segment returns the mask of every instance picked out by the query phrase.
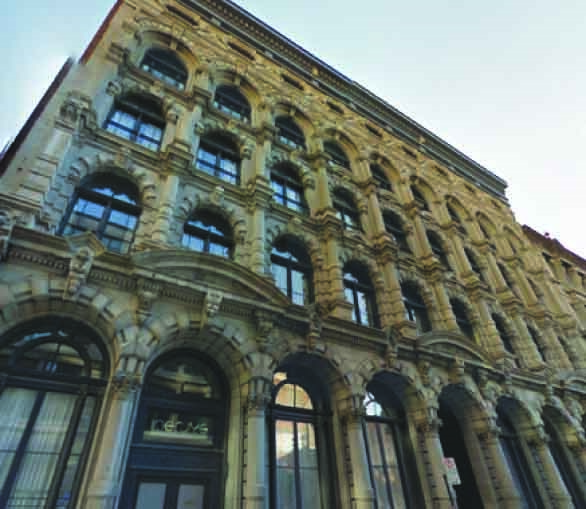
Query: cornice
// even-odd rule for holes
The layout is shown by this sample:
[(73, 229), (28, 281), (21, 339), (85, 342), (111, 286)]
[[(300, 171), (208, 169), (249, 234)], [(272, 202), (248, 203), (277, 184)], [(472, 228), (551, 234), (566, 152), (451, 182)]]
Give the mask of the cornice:
[(471, 182), (477, 187), (503, 201), (507, 201), (505, 194), (506, 182), (395, 108), (360, 85), (340, 73), (248, 12), (228, 0), (178, 0), (178, 3), (187, 6), (209, 20), (216, 26), (240, 38), (261, 52), (265, 57), (273, 60), (291, 72), (302, 77), (313, 86), (337, 100), (419, 151), (434, 159), (456, 174)]

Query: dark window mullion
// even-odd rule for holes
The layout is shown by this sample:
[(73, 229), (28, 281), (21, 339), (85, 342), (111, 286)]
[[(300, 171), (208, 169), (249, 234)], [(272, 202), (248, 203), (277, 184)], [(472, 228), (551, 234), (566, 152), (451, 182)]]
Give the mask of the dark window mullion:
[(7, 507), (9, 497), (14, 484), (24, 456), (25, 450), (32, 433), (36, 419), (37, 419), (46, 394), (43, 392), (39, 392), (31, 410), (25, 430), (22, 436), (10, 468), (6, 478), (4, 486), (0, 494), (0, 507)]
[[(375, 495), (374, 499), (375, 509), (379, 509), (378, 499), (376, 495), (377, 489), (375, 481), (375, 474), (373, 468), (372, 459), (372, 455), (370, 449), (370, 443), (368, 437), (368, 419), (362, 419), (362, 427), (364, 439), (367, 458), (372, 488)], [(380, 508), (381, 509), (385, 508)]]
[(293, 299), (293, 289), (291, 260), (288, 260), (286, 264), (287, 278), (287, 290), (289, 299)]
[(384, 441), (381, 433), (386, 432), (380, 429), (384, 427), (389, 427), (392, 434), (391, 438), (394, 439), (394, 435), (391, 422), (377, 422), (376, 425), (377, 440), (382, 461), (382, 465), (384, 474), (385, 483), (388, 499), (391, 505), (390, 509), (394, 509), (394, 500), (389, 478), (389, 465), (388, 465), (384, 447)]
[(302, 498), (302, 490), (301, 483), (300, 466), (299, 449), (298, 430), (298, 426), (299, 422), (295, 421), (294, 424), (294, 446), (295, 468), (294, 470), (295, 474), (295, 485), (296, 495), (297, 509), (303, 509)]

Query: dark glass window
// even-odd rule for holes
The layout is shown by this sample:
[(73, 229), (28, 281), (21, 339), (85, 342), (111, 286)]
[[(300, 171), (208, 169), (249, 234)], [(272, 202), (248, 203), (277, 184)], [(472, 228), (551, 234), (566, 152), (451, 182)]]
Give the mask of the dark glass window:
[(457, 324), (463, 334), (470, 339), (474, 341), (474, 330), (471, 322), (469, 316), (468, 311), (466, 307), (460, 300), (456, 299), (451, 299), (450, 302)]
[(392, 192), (392, 186), (389, 180), (386, 175), (384, 169), (380, 165), (376, 164), (371, 164), (370, 167), (371, 173), (379, 188), (388, 191)]
[(251, 109), (248, 101), (244, 95), (240, 91), (237, 87), (224, 85), (217, 87), (214, 98), (214, 106), (221, 111), (227, 113), (241, 121), (250, 122)]
[(333, 200), (333, 204), (336, 211), (336, 215), (341, 221), (344, 228), (350, 230), (361, 231), (360, 219), (358, 211), (355, 205), (354, 198), (351, 193), (343, 189), (337, 189), (334, 193)]
[(282, 165), (271, 169), (271, 185), (274, 191), (273, 198), (276, 202), (294, 211), (302, 213), (307, 213), (307, 206), (305, 202), (303, 188), (295, 169)]
[(345, 296), (346, 300), (352, 304), (352, 320), (358, 324), (373, 327), (378, 327), (378, 317), (375, 294), (367, 268), (356, 262), (348, 262), (344, 268), (344, 282)]
[(330, 161), (340, 166), (350, 169), (350, 162), (346, 154), (342, 148), (336, 143), (331, 141), (325, 141), (324, 144), (324, 150)]
[(133, 240), (141, 212), (138, 202), (138, 190), (134, 184), (123, 178), (110, 174), (99, 174), (92, 177), (76, 190), (74, 197), (62, 222), (60, 229), (60, 233), (65, 236), (75, 235), (87, 231), (93, 232), (109, 250), (121, 253), (127, 253)]
[(400, 250), (407, 252), (411, 252), (409, 246), (407, 242), (407, 235), (404, 229), (403, 222), (398, 215), (394, 213), (386, 210), (383, 214), (383, 218), (385, 226), (386, 231), (391, 235), (397, 244)]
[(322, 508), (324, 499), (322, 481), (323, 477), (319, 472), (324, 470), (324, 458), (321, 457), (319, 443), (321, 437), (318, 432), (318, 417), (313, 400), (308, 391), (297, 380), (291, 381), (283, 371), (274, 374), (274, 390), (271, 425), (273, 429), (271, 447), (272, 452), (271, 469), (271, 507), (293, 509), (313, 509)]
[(427, 231), (427, 235), (430, 246), (433, 254), (441, 263), (447, 270), (451, 270), (450, 263), (449, 265), (448, 259), (443, 247), (441, 239), (438, 234), (432, 231)]
[(421, 333), (429, 332), (431, 329), (431, 325), (425, 304), (422, 298), (418, 287), (413, 283), (409, 282), (401, 283), (401, 288), (406, 314), (406, 318), (410, 321), (415, 323), (418, 332)]
[(461, 218), (452, 205), (448, 204), (446, 204), (449, 215), (451, 219), (457, 226), (458, 231), (466, 235), (466, 231), (463, 225)]
[(464, 248), (464, 251), (473, 272), (478, 276), (481, 281), (485, 282), (484, 276), (482, 271), (478, 263), (478, 261), (474, 253), (468, 248)]
[(184, 90), (187, 80), (188, 73), (184, 64), (174, 51), (161, 48), (151, 48), (146, 53), (141, 64), (141, 68), (161, 80), (171, 85), (180, 90)]
[(106, 122), (105, 129), (109, 132), (149, 149), (155, 151), (159, 150), (163, 135), (165, 124), (160, 103), (156, 99), (137, 95), (129, 94), (117, 100)]
[(372, 487), (375, 495), (375, 509), (421, 507), (423, 502), (418, 495), (421, 489), (418, 480), (413, 451), (402, 406), (395, 396), (389, 392), (388, 388), (379, 383), (371, 382), (367, 388), (371, 390), (379, 389), (376, 393), (386, 397), (383, 401), (368, 391), (364, 401), (365, 415), (363, 423), (363, 430)]
[(514, 284), (511, 276), (507, 269), (502, 263), (498, 263), (497, 265), (506, 284), (510, 289), (514, 289)]
[(305, 148), (305, 136), (295, 121), (291, 117), (285, 116), (278, 116), (275, 122), (278, 132), (277, 136), (279, 141), (296, 149), (299, 148)]
[(86, 464), (102, 396), (104, 392), (109, 370), (106, 351), (95, 333), (80, 323), (56, 317), (30, 323), (0, 338), (0, 458), (0, 507), (47, 507), (63, 509), (76, 507), (84, 468)]
[(427, 201), (421, 192), (417, 187), (413, 186), (411, 186), (411, 191), (414, 199), (418, 206), (420, 210), (426, 211), (430, 211), (428, 206)]
[(312, 273), (311, 262), (305, 250), (292, 237), (284, 236), (279, 239), (273, 247), (271, 257), (271, 268), (277, 287), (296, 304), (303, 305), (310, 303), (312, 300)]
[(527, 329), (533, 342), (534, 343), (542, 361), (545, 362), (546, 360), (546, 353), (541, 341), (539, 333), (531, 326), (527, 326)]
[(196, 166), (198, 169), (229, 183), (235, 185), (240, 184), (240, 158), (238, 148), (233, 142), (224, 136), (220, 135), (214, 135), (201, 138), (200, 145), (197, 153)]
[(504, 347), (506, 351), (514, 355), (515, 355), (515, 351), (512, 342), (511, 337), (507, 329), (504, 319), (500, 316), (496, 314), (492, 314), (492, 318), (496, 328), (498, 332)]
[(197, 212), (185, 223), (182, 241), (183, 246), (192, 250), (215, 255), (227, 258), (231, 256), (233, 247), (232, 230), (228, 222), (218, 215), (206, 210), (202, 210)]
[(485, 239), (489, 240), (491, 237), (490, 232), (489, 234), (489, 229), (484, 225), (482, 221), (479, 221), (479, 227), (485, 238)]

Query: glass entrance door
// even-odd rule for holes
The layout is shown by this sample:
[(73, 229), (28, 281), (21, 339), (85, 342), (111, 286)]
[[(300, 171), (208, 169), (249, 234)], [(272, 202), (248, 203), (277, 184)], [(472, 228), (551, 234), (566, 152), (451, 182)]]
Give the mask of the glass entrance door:
[(209, 506), (206, 504), (206, 488), (205, 483), (196, 481), (192, 479), (182, 479), (170, 480), (167, 476), (165, 479), (149, 478), (144, 478), (139, 480), (138, 484), (134, 509), (205, 509)]

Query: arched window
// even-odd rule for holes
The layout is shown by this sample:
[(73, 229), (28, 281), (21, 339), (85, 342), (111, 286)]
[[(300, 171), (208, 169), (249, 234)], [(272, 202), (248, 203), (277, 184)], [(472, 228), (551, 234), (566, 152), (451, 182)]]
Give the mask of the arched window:
[(457, 226), (458, 231), (466, 235), (466, 231), (464, 227), (461, 219), (459, 215), (451, 204), (447, 203), (446, 205), (449, 215), (451, 219)]
[(141, 64), (141, 68), (160, 80), (165, 82), (180, 90), (184, 90), (187, 81), (188, 73), (184, 64), (174, 51), (167, 49), (154, 47), (150, 49), (146, 52)]
[(416, 507), (422, 507), (423, 502), (420, 498), (421, 489), (418, 479), (413, 449), (410, 440), (404, 411), (400, 402), (392, 392), (383, 384), (373, 381), (368, 386), (368, 391), (364, 401), (365, 413), (363, 429), (367, 452), (367, 456), (372, 486), (375, 496), (377, 509)]
[(230, 258), (234, 246), (231, 226), (224, 218), (208, 210), (199, 210), (185, 223), (182, 241), (182, 245), (187, 248), (192, 250), (219, 256), (226, 258)]
[(486, 240), (490, 240), (491, 239), (491, 235), (489, 231), (489, 227), (486, 226), (481, 218), (479, 218), (479, 220), (478, 224), (481, 231)]
[(60, 233), (65, 236), (73, 235), (87, 231), (93, 232), (109, 250), (121, 253), (127, 253), (132, 242), (141, 212), (138, 196), (138, 190), (134, 184), (124, 178), (111, 174), (96, 174), (86, 180), (76, 191), (66, 214), (61, 224)]
[(276, 241), (272, 249), (271, 258), (271, 270), (276, 282), (277, 287), (296, 304), (304, 305), (313, 301), (312, 272), (311, 262), (304, 248), (293, 238), (289, 236), (283, 236)]
[(372, 175), (379, 188), (387, 191), (392, 192), (392, 186), (384, 170), (380, 165), (376, 164), (370, 164), (370, 170)]
[(197, 154), (196, 163), (197, 168), (202, 171), (231, 184), (236, 185), (240, 184), (240, 157), (238, 148), (234, 142), (226, 136), (218, 134), (205, 136), (201, 139)]
[(481, 281), (485, 282), (484, 276), (479, 264), (476, 256), (472, 250), (468, 248), (464, 248), (464, 251), (469, 263), (472, 270), (479, 278)]
[(336, 216), (341, 220), (343, 228), (350, 230), (361, 231), (360, 219), (358, 211), (355, 204), (354, 198), (350, 192), (344, 189), (337, 189), (334, 191), (333, 202), (334, 208), (336, 211)]
[(274, 386), (271, 413), (272, 440), (271, 445), (271, 507), (277, 508), (306, 509), (323, 508), (327, 498), (327, 494), (324, 471), (326, 471), (324, 452), (325, 439), (318, 423), (319, 414), (314, 399), (308, 390), (306, 377), (302, 382), (301, 377), (293, 377), (279, 370), (274, 376), (273, 382)]
[(250, 122), (251, 110), (249, 102), (236, 86), (222, 85), (217, 88), (214, 97), (214, 106), (221, 111), (226, 113), (239, 120), (246, 122)]
[(352, 304), (352, 320), (358, 324), (373, 327), (378, 327), (378, 317), (375, 294), (367, 268), (358, 262), (348, 262), (344, 267), (344, 281), (345, 297), (348, 302)]
[(128, 94), (116, 100), (114, 106), (109, 115), (105, 125), (107, 131), (151, 150), (155, 151), (159, 150), (165, 126), (165, 121), (160, 102), (153, 97), (134, 94)]
[(450, 263), (449, 265), (448, 259), (443, 247), (443, 243), (441, 238), (436, 232), (428, 230), (427, 232), (427, 237), (433, 254), (441, 263), (447, 270), (451, 270)]
[(497, 263), (497, 265), (501, 274), (503, 278), (503, 279), (508, 287), (513, 290), (514, 288), (514, 283), (512, 278), (507, 268), (501, 263)]
[(526, 326), (529, 333), (530, 337), (534, 344), (541, 358), (542, 362), (546, 362), (546, 353), (545, 349), (542, 344), (541, 338), (537, 330), (530, 326)]
[(227, 385), (213, 361), (188, 350), (172, 351), (157, 360), (146, 373), (144, 386), (134, 426), (133, 440), (128, 457), (126, 476), (120, 507), (135, 509), (173, 507), (190, 507), (205, 508), (215, 506), (215, 501), (222, 500), (225, 469), (225, 454), (229, 400)]
[(336, 164), (345, 168), (350, 169), (350, 162), (344, 150), (336, 143), (332, 141), (325, 141), (324, 144), (324, 150), (326, 154), (330, 161)]
[(498, 332), (504, 347), (506, 351), (514, 355), (516, 354), (512, 342), (511, 337), (509, 333), (504, 319), (500, 316), (494, 313), (493, 312), (492, 317), (493, 321)]
[(285, 165), (278, 165), (271, 170), (271, 185), (274, 191), (273, 198), (276, 202), (294, 211), (302, 213), (307, 213), (307, 206), (304, 197), (304, 191), (303, 186), (295, 169)]
[(474, 340), (474, 330), (470, 319), (468, 310), (464, 303), (458, 299), (450, 299), (450, 303), (458, 326), (462, 333), (467, 337), (472, 340)]
[(520, 502), (523, 509), (535, 509), (543, 507), (539, 500), (538, 490), (532, 475), (530, 467), (522, 445), (522, 438), (515, 427), (513, 421), (503, 407), (503, 400), (501, 400), (497, 406), (497, 424), (500, 430), (499, 437), (499, 441), (513, 481), (521, 498)]
[(401, 251), (410, 252), (410, 249), (407, 240), (407, 235), (404, 228), (403, 222), (399, 216), (393, 212), (389, 211), (385, 211), (383, 214), (383, 218), (386, 231), (392, 236)]
[(80, 323), (55, 316), (26, 324), (0, 338), (0, 448), (0, 507), (72, 507), (76, 504), (101, 402), (109, 372), (107, 353), (100, 339), (91, 329)]
[(278, 140), (283, 143), (296, 149), (301, 148), (305, 148), (305, 137), (302, 131), (294, 120), (288, 116), (278, 116), (275, 122), (275, 125), (277, 129)]
[(406, 313), (406, 318), (410, 321), (415, 323), (418, 333), (423, 333), (431, 331), (432, 327), (429, 318), (425, 304), (422, 298), (418, 287), (413, 282), (405, 282), (401, 284), (401, 290)]
[(412, 185), (411, 188), (412, 195), (420, 210), (425, 211), (429, 211), (429, 207), (427, 203), (427, 201), (421, 192), (416, 186)]

